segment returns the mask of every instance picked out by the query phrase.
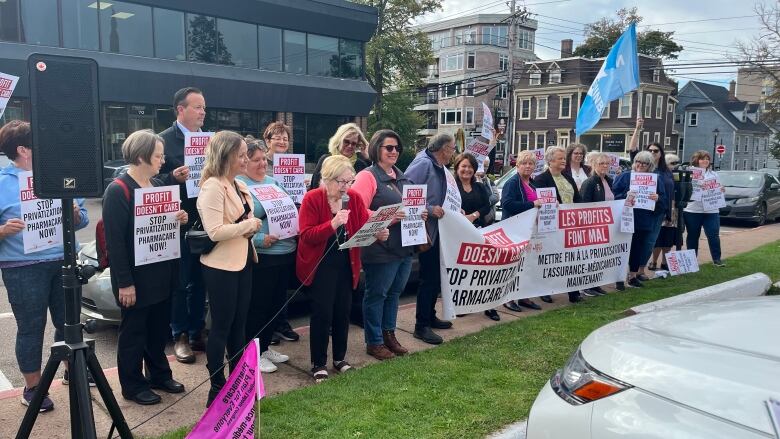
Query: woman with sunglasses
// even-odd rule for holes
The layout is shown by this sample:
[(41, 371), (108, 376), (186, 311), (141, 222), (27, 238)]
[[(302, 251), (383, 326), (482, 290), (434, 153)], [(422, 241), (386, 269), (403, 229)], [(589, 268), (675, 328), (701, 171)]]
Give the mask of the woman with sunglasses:
[(346, 157), (349, 159), (356, 173), (366, 168), (371, 164), (365, 153), (365, 149), (368, 143), (363, 133), (357, 124), (353, 123), (348, 123), (340, 126), (334, 135), (329, 139), (328, 148), (328, 153), (322, 155), (319, 159), (312, 176), (310, 189), (315, 189), (319, 187), (321, 179), (321, 171), (324, 161), (327, 157), (339, 155)]

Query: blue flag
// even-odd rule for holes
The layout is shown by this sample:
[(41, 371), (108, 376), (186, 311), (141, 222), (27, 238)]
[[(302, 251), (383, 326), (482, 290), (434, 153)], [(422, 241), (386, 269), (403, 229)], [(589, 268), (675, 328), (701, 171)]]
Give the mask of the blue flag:
[(575, 130), (577, 135), (583, 135), (597, 124), (606, 105), (638, 87), (640, 82), (637, 49), (637, 43), (635, 23), (632, 23), (616, 42), (611, 49), (592, 84), (578, 113)]

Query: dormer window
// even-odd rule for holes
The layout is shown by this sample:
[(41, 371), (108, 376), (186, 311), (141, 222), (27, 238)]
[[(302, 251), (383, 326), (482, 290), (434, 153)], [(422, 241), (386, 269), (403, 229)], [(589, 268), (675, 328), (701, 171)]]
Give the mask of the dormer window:
[(541, 72), (537, 66), (533, 65), (528, 71), (529, 75), (529, 85), (541, 85)]
[(652, 81), (655, 83), (659, 83), (660, 81), (660, 69), (656, 68), (657, 69), (653, 69), (653, 76)]
[(561, 70), (557, 63), (553, 63), (547, 71), (549, 75), (549, 84), (557, 84), (561, 83)]

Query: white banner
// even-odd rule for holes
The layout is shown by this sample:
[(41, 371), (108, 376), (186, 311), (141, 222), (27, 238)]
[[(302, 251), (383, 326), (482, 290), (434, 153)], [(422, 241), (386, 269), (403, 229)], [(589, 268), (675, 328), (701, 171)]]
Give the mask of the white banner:
[(493, 150), (493, 146), (488, 143), (484, 143), (477, 138), (473, 138), (471, 142), (467, 146), (465, 151), (473, 155), (478, 163), (478, 168), (474, 171), (484, 173), (485, 171), (484, 166), (484, 162), (488, 157), (489, 153)]
[(346, 242), (340, 245), (339, 249), (358, 247), (364, 247), (373, 244), (376, 240), (375, 234), (380, 231), (388, 227), (388, 226), (395, 216), (397, 211), (404, 208), (402, 203), (398, 203), (392, 205), (384, 206), (373, 213), (362, 227)]
[(134, 242), (135, 266), (139, 266), (179, 258), (181, 253), (179, 236), (180, 224), (175, 215), (180, 209), (180, 199), (178, 186), (171, 185), (158, 187), (140, 188), (134, 190), (135, 209), (134, 216)]
[(0, 118), (1, 118), (17, 84), (19, 78), (18, 77), (0, 72)]
[(630, 182), (630, 191), (634, 192), (635, 195), (633, 208), (654, 211), (656, 202), (648, 197), (657, 192), (657, 174), (653, 173), (648, 173), (632, 172)]
[(563, 205), (559, 206), (559, 232), (532, 236), (536, 213), (533, 208), (486, 228), (477, 229), (462, 215), (445, 215), (439, 222), (441, 254), (441, 271), (444, 318), (450, 321), (457, 314), (465, 314), (487, 310), (511, 300), (584, 289), (616, 282), (625, 279), (632, 234), (619, 232), (619, 218), (624, 204), (623, 200), (605, 202)]
[(532, 175), (532, 178), (537, 176), (544, 172), (545, 164), (545, 160), (544, 156), (545, 152), (544, 148), (540, 148), (532, 151), (536, 158), (536, 163), (535, 168)]
[(184, 165), (189, 167), (189, 174), (186, 182), (187, 194), (188, 198), (195, 198), (199, 195), (200, 189), (199, 185), (203, 168), (205, 161), (205, 153), (208, 143), (215, 133), (213, 132), (190, 132), (185, 133), (184, 150)]
[(401, 230), (402, 246), (418, 245), (427, 243), (427, 235), (425, 221), (422, 220), (422, 214), (426, 209), (427, 185), (405, 185), (403, 188), (403, 195), (402, 200), (406, 216), (401, 222)]
[(691, 249), (692, 250), (672, 251), (667, 252), (665, 256), (668, 268), (671, 275), (678, 275), (687, 273), (698, 272), (699, 268), (697, 258), (695, 251)]
[(445, 199), (443, 208), (445, 210), (455, 212), (459, 214), (461, 213), (462, 200), (460, 194), (455, 178), (449, 170), (445, 168), (444, 171), (447, 185)]
[(721, 189), (721, 185), (717, 177), (713, 176), (713, 177), (704, 179), (699, 186), (700, 190), (700, 199), (702, 203), (702, 206), (705, 211), (709, 211), (719, 209), (726, 206), (725, 195)]
[(255, 185), (249, 187), (250, 192), (264, 208), (269, 228), (269, 234), (274, 235), (280, 239), (284, 239), (299, 235), (299, 226), (298, 211), (293, 201), (282, 189), (275, 185), (271, 184)]
[(483, 115), (481, 132), (481, 136), (489, 141), (493, 139), (493, 134), (490, 128), (493, 128), (494, 122), (492, 114), (490, 110), (484, 102), (482, 103)]
[(538, 226), (537, 231), (540, 233), (548, 233), (558, 231), (558, 212), (557, 189), (552, 187), (547, 188), (537, 188), (536, 191), (537, 197), (542, 204), (539, 209), (538, 218)]
[(274, 154), (273, 159), (273, 178), (279, 182), (296, 204), (300, 204), (306, 191), (305, 176), (305, 154)]
[(63, 245), (62, 224), (62, 201), (58, 199), (38, 199), (33, 190), (33, 176), (31, 171), (18, 172), (22, 220), (25, 224), (22, 234), (24, 254), (32, 253)]

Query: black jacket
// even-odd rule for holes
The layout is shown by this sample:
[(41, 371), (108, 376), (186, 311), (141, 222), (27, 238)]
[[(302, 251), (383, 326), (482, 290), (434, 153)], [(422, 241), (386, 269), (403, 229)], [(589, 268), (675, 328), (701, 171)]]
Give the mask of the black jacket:
[[(562, 203), (560, 192), (557, 188), (554, 178), (548, 169), (544, 172), (533, 179), (533, 183), (536, 188), (556, 188), (556, 194), (558, 202)], [(578, 203), (582, 202), (576, 183), (571, 176), (565, 174), (561, 174), (569, 183), (572, 187), (574, 192), (573, 201), (574, 203)]]
[(161, 168), (160, 173), (156, 178), (165, 181), (174, 181), (170, 184), (179, 184), (180, 188), (180, 196), (182, 209), (188, 213), (188, 223), (185, 229), (189, 228), (195, 220), (199, 219), (199, 215), (196, 204), (197, 198), (188, 198), (187, 193), (186, 182), (180, 184), (173, 179), (171, 175), (173, 170), (184, 165), (184, 143), (185, 137), (175, 120), (171, 126), (159, 134), (164, 142), (165, 162)]
[[(583, 202), (598, 202), (605, 201), (605, 191), (601, 177), (594, 173), (593, 175), (584, 181), (580, 189), (580, 195)], [(613, 181), (609, 176), (604, 176), (605, 180), (611, 190)]]

